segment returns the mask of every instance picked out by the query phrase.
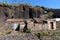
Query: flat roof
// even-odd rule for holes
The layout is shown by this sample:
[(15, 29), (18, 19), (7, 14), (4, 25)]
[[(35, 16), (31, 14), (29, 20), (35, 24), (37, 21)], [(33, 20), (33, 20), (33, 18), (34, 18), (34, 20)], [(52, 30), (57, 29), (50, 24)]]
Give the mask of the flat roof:
[(6, 22), (22, 22), (26, 20), (23, 19), (7, 19)]

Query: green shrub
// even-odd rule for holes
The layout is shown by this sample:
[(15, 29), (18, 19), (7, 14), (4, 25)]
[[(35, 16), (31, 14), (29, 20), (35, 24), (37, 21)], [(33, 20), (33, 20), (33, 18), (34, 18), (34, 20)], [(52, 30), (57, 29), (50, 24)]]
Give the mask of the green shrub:
[(31, 33), (31, 31), (32, 30), (28, 29), (24, 32), (27, 33)]
[(35, 35), (40, 36), (42, 35), (42, 32), (38, 33), (35, 33)]
[(43, 36), (49, 36), (50, 34), (50, 32), (42, 32)]
[(13, 30), (9, 29), (5, 32), (8, 32), (5, 34), (10, 34), (12, 31)]
[(59, 33), (54, 32), (53, 34), (52, 32), (52, 36), (55, 36)]
[(4, 33), (0, 34), (0, 36), (6, 36), (6, 34), (2, 34)]
[(60, 28), (60, 26), (57, 26), (58, 31)]
[(52, 32), (52, 36), (60, 36), (60, 32), (54, 32), (53, 34)]
[(38, 33), (34, 33), (38, 36), (49, 36), (50, 34), (50, 32), (42, 32)]

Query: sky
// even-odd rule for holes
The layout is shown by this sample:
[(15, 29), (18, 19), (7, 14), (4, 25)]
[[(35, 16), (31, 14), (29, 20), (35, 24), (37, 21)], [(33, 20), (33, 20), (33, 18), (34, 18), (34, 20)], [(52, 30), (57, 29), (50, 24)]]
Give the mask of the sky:
[(6, 1), (8, 3), (15, 3), (22, 4), (26, 3), (32, 5), (33, 6), (40, 5), (38, 6), (43, 6), (49, 8), (59, 8), (60, 10), (60, 0), (0, 0), (0, 2), (2, 2)]

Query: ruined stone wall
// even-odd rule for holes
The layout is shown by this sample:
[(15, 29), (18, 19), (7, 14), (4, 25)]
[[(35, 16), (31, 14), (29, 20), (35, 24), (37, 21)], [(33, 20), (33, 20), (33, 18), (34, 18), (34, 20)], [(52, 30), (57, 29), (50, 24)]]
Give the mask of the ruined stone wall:
[(49, 30), (48, 23), (44, 23), (44, 24), (37, 22), (38, 23), (34, 23), (34, 21), (31, 21), (31, 20), (27, 22), (27, 25), (28, 29), (32, 29), (30, 30), (34, 32), (40, 32), (38, 31), (45, 30), (43, 31), (47, 30), (45, 31)]

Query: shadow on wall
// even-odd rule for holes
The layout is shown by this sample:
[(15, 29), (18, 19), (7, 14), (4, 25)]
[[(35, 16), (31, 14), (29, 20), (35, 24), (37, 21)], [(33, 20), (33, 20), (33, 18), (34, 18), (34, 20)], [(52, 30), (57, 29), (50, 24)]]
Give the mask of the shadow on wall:
[(29, 9), (29, 18), (32, 18), (33, 20), (33, 16), (32, 9)]
[(28, 29), (27, 26), (27, 22), (25, 20), (24, 24), (25, 22), (25, 28), (24, 26), (23, 32), (24, 32)]
[(20, 24), (18, 24), (17, 29), (16, 27), (15, 31), (20, 31)]

